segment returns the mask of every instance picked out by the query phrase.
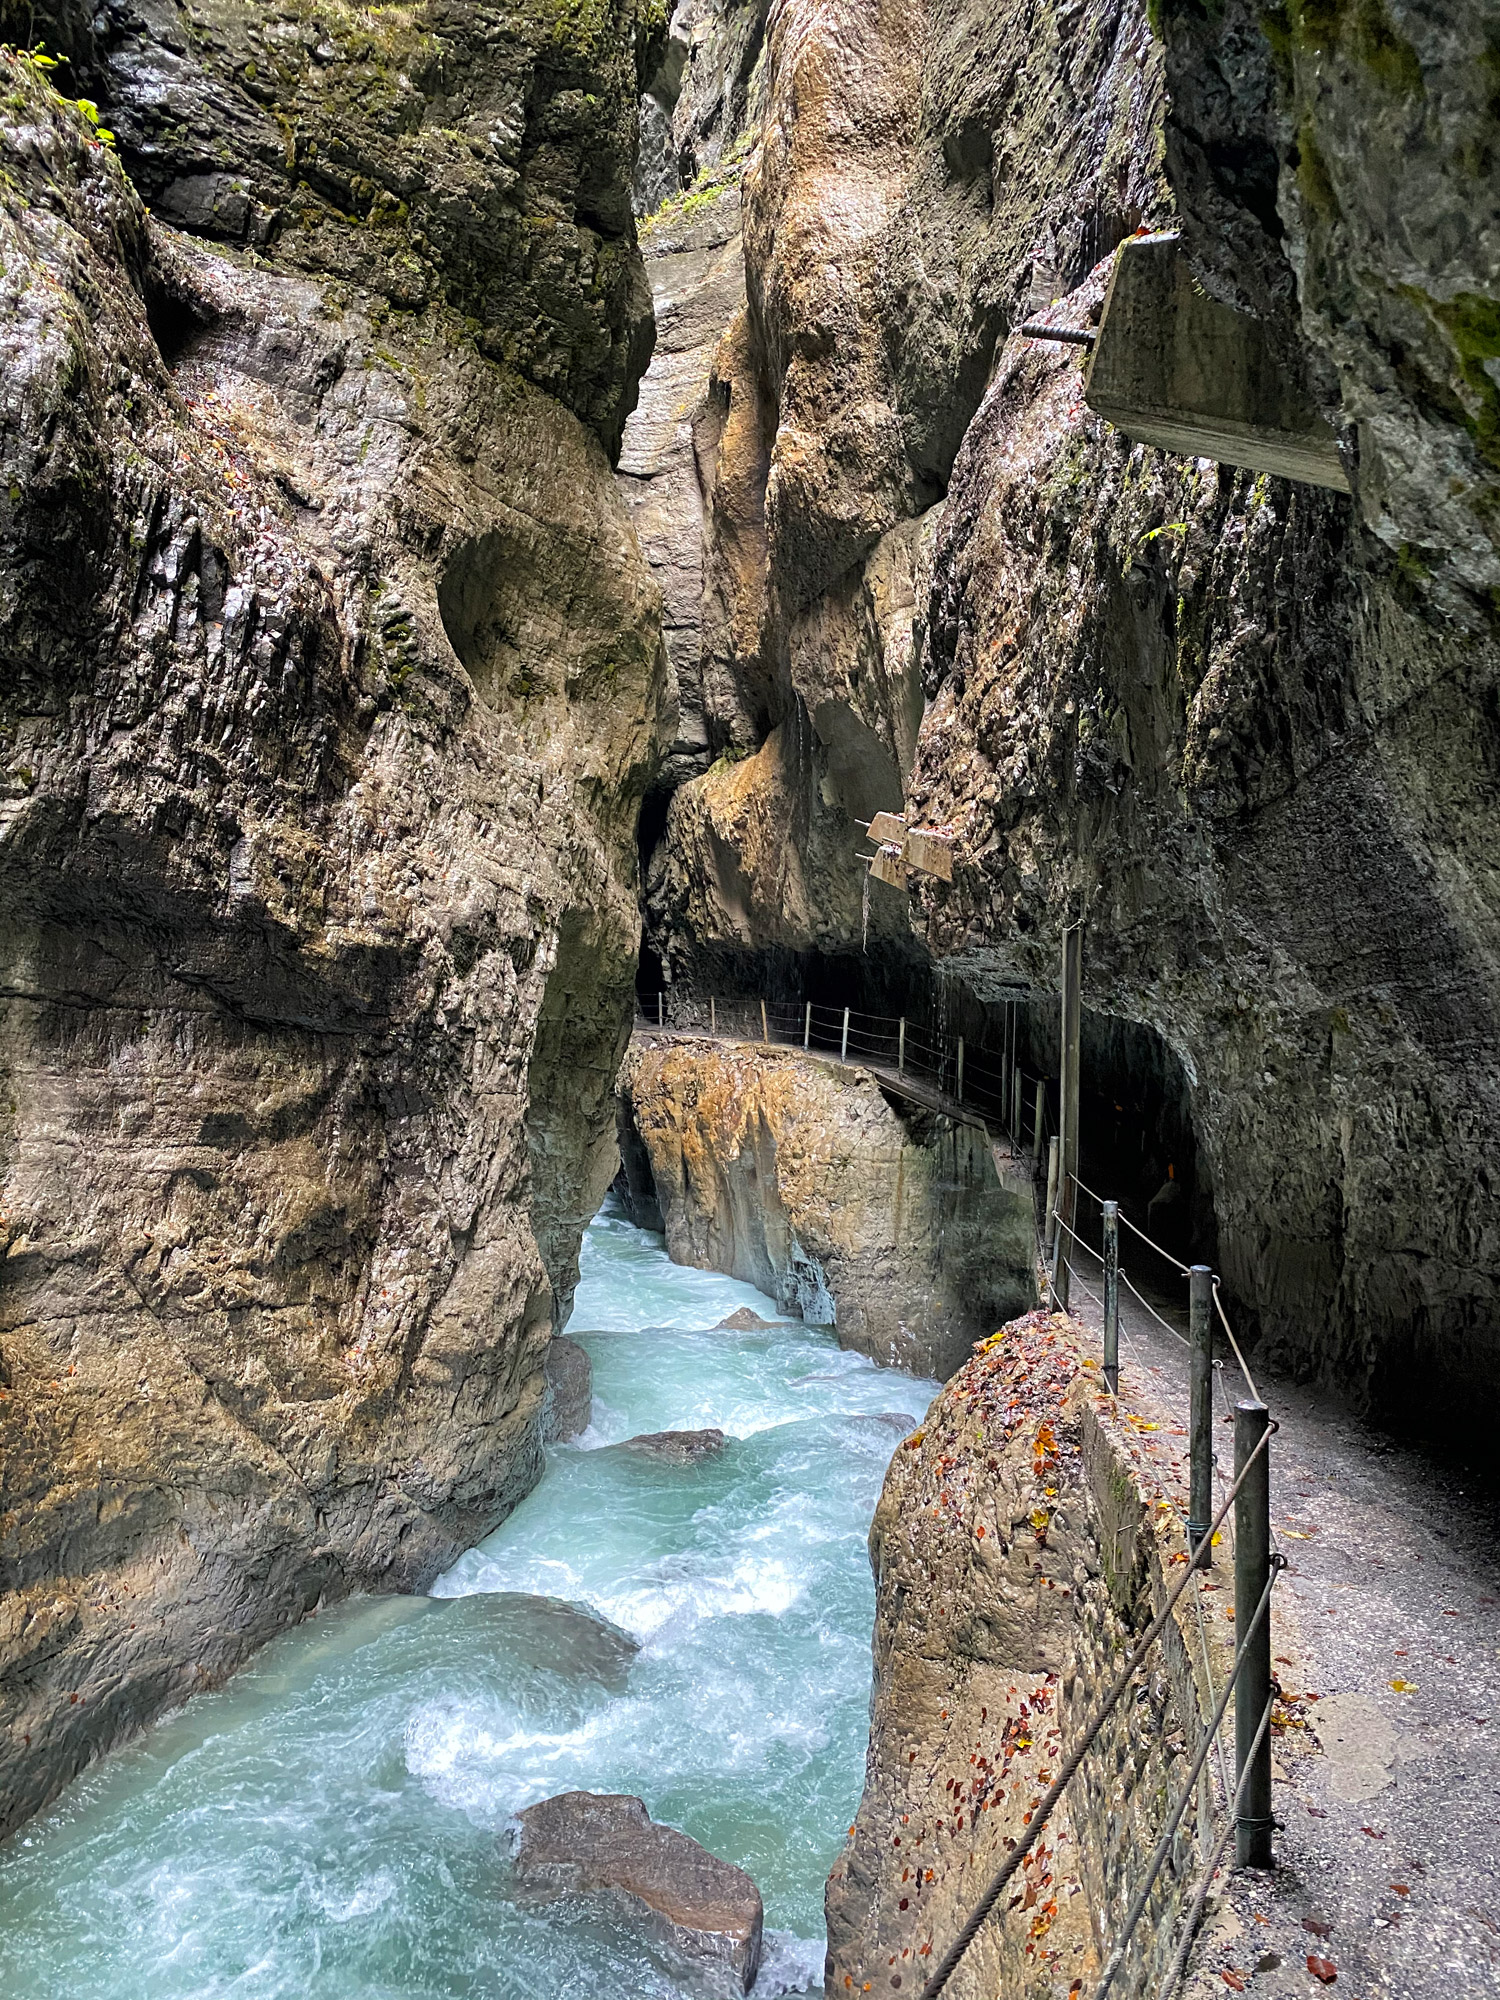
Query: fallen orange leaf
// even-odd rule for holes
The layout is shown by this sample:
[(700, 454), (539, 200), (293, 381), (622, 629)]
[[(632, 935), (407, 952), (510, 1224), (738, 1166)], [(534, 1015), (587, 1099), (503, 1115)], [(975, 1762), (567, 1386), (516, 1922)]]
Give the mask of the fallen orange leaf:
[(1334, 1983), (1337, 1978), (1337, 1968), (1332, 1960), (1310, 1954), (1307, 1958), (1307, 1967), (1310, 1973), (1324, 1984)]

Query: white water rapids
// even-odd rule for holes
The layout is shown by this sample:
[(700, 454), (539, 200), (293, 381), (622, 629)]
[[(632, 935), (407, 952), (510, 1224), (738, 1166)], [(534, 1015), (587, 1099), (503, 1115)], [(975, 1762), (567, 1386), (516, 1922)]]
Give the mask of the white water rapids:
[[(333, 1609), (269, 1646), (223, 1691), (199, 1698), (96, 1767), (0, 1850), (0, 1996), (12, 2000), (660, 2000), (694, 1991), (619, 1920), (590, 1905), (521, 1905), (509, 1894), (507, 1823), (520, 1807), (569, 1788), (626, 1792), (756, 1878), (765, 1900), (768, 1944), (756, 1998), (822, 1988), (822, 1884), (859, 1799), (868, 1716), (873, 1599), (864, 1536), (892, 1448), (937, 1389), (838, 1349), (831, 1335), (797, 1324), (744, 1333), (712, 1330), (740, 1305), (775, 1319), (773, 1303), (745, 1285), (670, 1264), (660, 1244), (607, 1208), (589, 1229), (572, 1326), (594, 1363), (594, 1424), (579, 1442), (550, 1450), (544, 1480), (501, 1527), (420, 1598), (362, 1600)], [(730, 1434), (722, 1454), (684, 1467), (616, 1447), (639, 1432), (708, 1427)]]

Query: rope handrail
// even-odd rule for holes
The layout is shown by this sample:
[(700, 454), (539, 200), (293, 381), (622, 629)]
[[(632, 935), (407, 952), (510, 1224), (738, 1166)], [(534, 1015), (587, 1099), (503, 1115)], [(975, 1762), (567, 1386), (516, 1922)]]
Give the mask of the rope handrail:
[[(1121, 1209), (1119, 1213), (1119, 1220), (1158, 1254), (1185, 1276), (1190, 1274), (1190, 1267), (1179, 1260), (1145, 1231), (1138, 1227)], [(1075, 1186), (1102, 1207), (1104, 1198), (1087, 1186), (1075, 1173), (1072, 1177)]]
[[(1198, 1575), (1191, 1562), (1167, 1597), (1166, 1603), (1126, 1662), (1079, 1741), (1036, 1808), (1016, 1844), (985, 1889), (966, 1922), (922, 1990), (919, 2000), (937, 2000), (971, 1943), (1044, 1828), (1052, 1812), (1133, 1677), (1136, 1670), (1164, 1630), (1189, 1583)], [(1250, 1452), (1206, 1533), (1210, 1539), (1220, 1528), (1248, 1475), (1279, 1426), (1272, 1420)]]
[(1221, 1300), (1219, 1279), (1215, 1277), (1212, 1289), (1213, 1300), (1239, 1367), (1252, 1396), (1257, 1402), (1262, 1399), (1239, 1346)]

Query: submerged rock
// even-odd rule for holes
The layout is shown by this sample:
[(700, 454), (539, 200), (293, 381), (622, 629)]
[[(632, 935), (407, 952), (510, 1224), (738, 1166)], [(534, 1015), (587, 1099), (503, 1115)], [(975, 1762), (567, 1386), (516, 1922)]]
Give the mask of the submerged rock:
[(517, 1882), (529, 1893), (552, 1897), (573, 1892), (611, 1892), (629, 1900), (648, 1932), (707, 1973), (716, 1991), (748, 1992), (755, 1979), (761, 1956), (763, 1909), (761, 1894), (748, 1873), (715, 1856), (685, 1834), (652, 1821), (639, 1797), (571, 1792), (541, 1802), (521, 1812), (516, 1862)]
[(748, 1307), (741, 1307), (719, 1322), (713, 1330), (718, 1331), (752, 1331), (767, 1330), (787, 1322), (768, 1321)]
[(553, 1597), (531, 1593), (478, 1591), (462, 1597), (436, 1601), (449, 1605), (448, 1617), (461, 1620), (487, 1654), (502, 1654), (520, 1666), (574, 1680), (594, 1681), (612, 1693), (622, 1692), (640, 1645), (631, 1635), (586, 1606)]
[(725, 1433), (716, 1427), (697, 1430), (668, 1431), (652, 1434), (642, 1434), (625, 1441), (625, 1448), (643, 1452), (667, 1463), (688, 1464), (717, 1455), (725, 1447)]
[(592, 1365), (588, 1352), (575, 1341), (559, 1335), (553, 1338), (547, 1348), (544, 1363), (546, 1385), (543, 1422), (543, 1436), (547, 1442), (564, 1442), (576, 1436), (589, 1425), (592, 1409)]

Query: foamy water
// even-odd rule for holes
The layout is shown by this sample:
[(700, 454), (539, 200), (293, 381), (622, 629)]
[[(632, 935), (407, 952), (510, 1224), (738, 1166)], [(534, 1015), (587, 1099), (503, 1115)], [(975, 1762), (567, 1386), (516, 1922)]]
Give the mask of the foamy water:
[[(768, 1948), (758, 1999), (821, 1987), (823, 1882), (860, 1796), (868, 1707), (872, 1594), (864, 1538), (891, 1449), (937, 1388), (839, 1351), (831, 1337), (800, 1325), (740, 1334), (711, 1330), (743, 1304), (774, 1320), (774, 1305), (745, 1285), (671, 1265), (656, 1239), (607, 1210), (589, 1229), (571, 1333), (589, 1349), (595, 1368), (594, 1423), (579, 1443), (552, 1450), (539, 1488), (423, 1599), (366, 1600), (333, 1610), (269, 1647), (223, 1692), (201, 1698), (101, 1766), (0, 1851), (0, 1997), (48, 2000), (480, 2000), (674, 2000), (694, 1989), (610, 1916), (586, 1905), (522, 1906), (509, 1895), (507, 1822), (523, 1806), (569, 1788), (627, 1792), (755, 1877), (767, 1902)], [(661, 1463), (618, 1442), (643, 1431), (715, 1427), (730, 1435), (723, 1454), (685, 1467)]]

